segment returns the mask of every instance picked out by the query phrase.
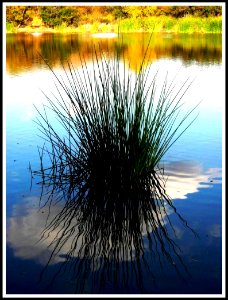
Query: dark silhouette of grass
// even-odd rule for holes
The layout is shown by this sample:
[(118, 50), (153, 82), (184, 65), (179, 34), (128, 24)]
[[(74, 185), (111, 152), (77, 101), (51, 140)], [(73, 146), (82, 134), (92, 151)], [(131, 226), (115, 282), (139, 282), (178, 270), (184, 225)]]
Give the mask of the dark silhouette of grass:
[[(50, 67), (57, 81), (56, 86), (58, 93), (54, 100), (48, 99), (50, 106), (42, 111), (38, 110), (39, 115), (37, 122), (45, 140), (45, 145), (39, 150), (41, 169), (31, 173), (42, 178), (43, 193), (41, 197), (41, 205), (49, 205), (50, 210), (54, 201), (65, 201), (62, 211), (48, 222), (40, 240), (47, 238), (51, 232), (58, 231), (52, 242), (53, 251), (45, 270), (51, 261), (70, 239), (70, 247), (65, 260), (56, 275), (69, 268), (73, 273), (72, 277), (77, 283), (80, 277), (80, 285), (76, 285), (83, 293), (85, 281), (91, 277), (92, 282), (104, 283), (108, 280), (117, 284), (121, 274), (122, 284), (128, 286), (130, 278), (134, 278), (143, 291), (142, 270), (146, 268), (153, 280), (153, 260), (147, 263), (148, 257), (145, 253), (145, 238), (149, 244), (150, 254), (158, 257), (162, 267), (161, 254), (167, 263), (172, 265), (181, 277), (180, 266), (187, 272), (185, 265), (180, 256), (180, 249), (169, 236), (166, 223), (174, 231), (167, 212), (167, 207), (175, 212), (188, 228), (187, 222), (178, 213), (165, 189), (165, 180), (158, 165), (164, 155), (173, 144), (185, 131), (195, 119), (188, 121), (196, 107), (179, 119), (182, 105), (181, 101), (190, 84), (187, 79), (176, 94), (173, 94), (174, 84), (168, 85), (166, 77), (158, 99), (156, 99), (156, 75), (151, 81), (149, 75), (150, 67), (146, 67), (146, 53), (136, 78), (132, 78), (125, 62), (121, 66), (118, 49), (114, 59), (109, 59), (95, 49), (92, 72), (81, 56), (81, 73), (68, 62), (68, 69), (65, 69), (65, 78), (59, 78)], [(65, 135), (60, 134), (49, 121), (48, 108), (54, 113), (64, 129)], [(50, 166), (44, 166), (44, 157), (49, 157)], [(174, 263), (177, 258), (178, 264)]]

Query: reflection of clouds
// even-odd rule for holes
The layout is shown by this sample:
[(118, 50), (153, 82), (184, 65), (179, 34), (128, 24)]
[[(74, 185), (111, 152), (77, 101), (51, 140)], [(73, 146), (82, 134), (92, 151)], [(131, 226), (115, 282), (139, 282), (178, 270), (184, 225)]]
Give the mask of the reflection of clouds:
[[(18, 257), (25, 259), (36, 259), (40, 264), (45, 265), (47, 262), (55, 245), (54, 242), (49, 248), (49, 246), (57, 235), (60, 236), (62, 231), (61, 231), (59, 226), (45, 234), (45, 238), (40, 241), (41, 233), (44, 229), (48, 214), (48, 206), (38, 210), (37, 205), (39, 201), (39, 197), (27, 197), (24, 203), (19, 205), (14, 205), (13, 212), (13, 216), (8, 219), (7, 242), (14, 250), (14, 254)], [(64, 242), (63, 246), (61, 249), (51, 262), (53, 264), (60, 262), (65, 261), (64, 254), (66, 254), (72, 246), (72, 242), (78, 233), (78, 229), (75, 225), (74, 232), (74, 234)], [(51, 207), (49, 221), (61, 211), (62, 207), (59, 203)], [(161, 224), (165, 226), (166, 222), (165, 216), (172, 213), (170, 209), (166, 207), (166, 214), (161, 210)], [(82, 243), (83, 236), (79, 236), (76, 248), (73, 255), (77, 257)], [(148, 228), (143, 223), (142, 230), (142, 234), (146, 236)], [(127, 256), (130, 260), (130, 248), (125, 250), (129, 252)], [(74, 227), (71, 223), (69, 230)], [(111, 240), (109, 242), (111, 248)], [(134, 253), (132, 253), (133, 257), (134, 259)]]
[(215, 110), (220, 112), (224, 109), (225, 101), (225, 75), (223, 67), (219, 65), (211, 65), (202, 67), (196, 64), (192, 64), (188, 66), (184, 66), (182, 61), (179, 59), (172, 60), (166, 59), (159, 59), (154, 62), (152, 67), (149, 72), (150, 72), (149, 78), (152, 78), (158, 69), (159, 71), (156, 83), (159, 87), (159, 81), (161, 87), (164, 82), (164, 77), (168, 74), (168, 82), (169, 84), (175, 77), (174, 84), (176, 92), (188, 77), (192, 83), (189, 90), (184, 96), (183, 100), (184, 104), (184, 109), (191, 109), (202, 100), (199, 107), (201, 112), (209, 111), (214, 113)]
[[(41, 232), (45, 227), (49, 210), (48, 205), (38, 211), (37, 206), (39, 202), (39, 197), (27, 197), (23, 203), (19, 205), (14, 205), (12, 217), (8, 218), (7, 237), (7, 242), (13, 249), (16, 256), (25, 259), (34, 259), (42, 265), (46, 264), (50, 256), (55, 244), (49, 246), (58, 233), (59, 237), (62, 231), (58, 227), (45, 235), (45, 239), (37, 243), (41, 236)], [(214, 169), (212, 168), (205, 172), (200, 165), (193, 161), (183, 161), (179, 162), (171, 162), (165, 166), (165, 175), (169, 175), (166, 185), (167, 194), (173, 198), (183, 199), (187, 198), (187, 194), (196, 192), (202, 187), (207, 188), (211, 186), (209, 183), (212, 179), (214, 183), (221, 182), (217, 179), (221, 176), (221, 169)], [(75, 229), (74, 234), (64, 242), (63, 246), (51, 263), (57, 263), (65, 260), (64, 256), (72, 246), (72, 242), (78, 231), (76, 226)], [(217, 237), (221, 236), (221, 226), (215, 224), (209, 228), (208, 233), (210, 236)], [(59, 203), (51, 207), (49, 219), (50, 220), (60, 212), (62, 208), (61, 204)], [(182, 238), (184, 232), (177, 227), (175, 227), (175, 232), (178, 239)], [(80, 235), (74, 256), (78, 256), (78, 251), (82, 244), (82, 238)], [(145, 226), (142, 226), (143, 233), (146, 237), (146, 230)], [(173, 212), (166, 207), (168, 216)], [(160, 217), (165, 219), (163, 224), (166, 223), (165, 213)], [(75, 223), (70, 226), (73, 227)]]
[(15, 171), (11, 171), (9, 175), (11, 179), (11, 181), (16, 182), (20, 182), (21, 181), (21, 177), (19, 173)]
[(165, 171), (165, 175), (169, 177), (166, 183), (166, 191), (169, 196), (173, 199), (177, 198), (180, 199), (187, 199), (187, 194), (192, 193), (198, 192), (199, 188), (208, 188), (213, 186), (209, 183), (221, 183), (222, 172), (220, 168), (211, 168), (204, 172), (202, 166), (197, 163), (198, 162), (192, 161), (180, 161), (176, 162), (172, 162), (164, 166)]
[[(50, 233), (43, 242), (38, 242), (41, 236), (41, 231), (45, 228), (45, 224), (47, 219), (48, 211), (48, 206), (38, 210), (36, 205), (40, 202), (38, 197), (28, 197), (24, 203), (19, 205), (14, 205), (13, 210), (13, 216), (8, 219), (7, 238), (7, 242), (14, 250), (14, 254), (18, 257), (28, 259), (35, 259), (41, 264), (45, 265), (50, 256), (53, 247), (47, 248), (52, 241), (59, 230), (58, 228)], [(55, 257), (55, 261), (52, 261), (55, 263), (66, 260), (63, 258), (61, 258), (61, 254), (66, 253), (71, 245), (70, 238), (65, 244), (58, 256)], [(52, 206), (51, 211), (50, 220), (59, 213), (61, 208), (60, 205)]]
[(222, 228), (220, 224), (213, 224), (213, 225), (209, 227), (208, 232), (209, 236), (217, 238), (221, 237), (222, 232)]

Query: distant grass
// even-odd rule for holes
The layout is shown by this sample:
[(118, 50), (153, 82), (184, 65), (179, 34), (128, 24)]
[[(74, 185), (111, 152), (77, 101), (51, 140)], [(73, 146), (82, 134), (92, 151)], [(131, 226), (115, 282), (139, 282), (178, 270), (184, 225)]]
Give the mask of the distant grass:
[(212, 17), (204, 18), (188, 16), (181, 18), (161, 17), (150, 17), (142, 19), (129, 19), (121, 20), (119, 24), (121, 32), (134, 32), (132, 31), (139, 32), (137, 31), (150, 32), (185, 33), (222, 33), (222, 17)]
[(93, 22), (95, 23), (91, 23), (83, 24), (79, 25), (76, 29), (76, 32), (83, 33), (88, 33), (111, 32), (118, 32), (118, 26), (117, 24), (113, 24), (109, 23), (110, 24), (105, 23)]
[(37, 28), (27, 27), (16, 29), (12, 24), (6, 23), (6, 33), (15, 32), (35, 32), (72, 33), (76, 32), (81, 33), (89, 32), (87, 33), (108, 32), (124, 32), (156, 32), (179, 33), (222, 33), (222, 17), (211, 17), (205, 18), (198, 17), (188, 16), (181, 18), (176, 18), (165, 16), (160, 16), (158, 17), (149, 17), (132, 19), (124, 19), (117, 21), (114, 23), (101, 23), (97, 22), (85, 24), (80, 24), (76, 27), (67, 27), (65, 23), (62, 24), (53, 28), (49, 28), (42, 26)]
[(178, 20), (178, 26), (177, 24), (178, 32), (183, 33), (221, 33), (222, 31), (222, 19), (221, 17), (217, 18), (195, 18), (190, 16), (188, 17), (182, 18)]

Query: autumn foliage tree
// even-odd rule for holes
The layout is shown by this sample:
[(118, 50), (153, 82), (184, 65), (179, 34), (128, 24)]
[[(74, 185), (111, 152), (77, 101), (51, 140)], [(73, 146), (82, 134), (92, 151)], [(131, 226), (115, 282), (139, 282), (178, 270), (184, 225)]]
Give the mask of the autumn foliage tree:
[(6, 9), (6, 20), (8, 23), (12, 23), (14, 26), (19, 27), (25, 25), (27, 25), (32, 19), (32, 7), (28, 6), (7, 6)]

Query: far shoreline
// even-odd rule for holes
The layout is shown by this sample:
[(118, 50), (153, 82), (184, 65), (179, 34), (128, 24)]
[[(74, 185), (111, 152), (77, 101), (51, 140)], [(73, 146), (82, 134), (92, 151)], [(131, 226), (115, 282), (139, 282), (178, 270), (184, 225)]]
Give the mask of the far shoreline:
[(61, 33), (65, 34), (72, 33), (86, 33), (90, 34), (99, 33), (147, 33), (162, 33), (179, 34), (183, 33), (190, 34), (222, 34), (222, 17), (213, 17), (203, 18), (197, 17), (187, 16), (182, 18), (162, 17), (153, 17), (145, 18), (141, 20), (137, 19), (127, 19), (121, 20), (117, 23), (101, 23), (97, 22), (93, 23), (80, 24), (76, 27), (67, 26), (63, 22), (61, 25), (53, 27), (48, 27), (43, 24), (36, 26), (26, 26), (17, 28), (10, 23), (6, 23), (6, 33), (41, 33)]
[[(6, 31), (6, 34), (22, 34), (20, 33), (29, 34), (46, 34), (51, 33), (72, 34), (106, 34), (111, 33), (111, 34), (115, 33), (118, 34), (118, 32), (114, 31), (86, 31), (70, 28), (63, 30), (59, 30), (50, 28), (40, 29), (42, 28), (35, 29), (28, 27), (24, 28), (21, 28), (14, 31)], [(133, 30), (131, 31), (119, 31), (120, 34), (125, 33), (151, 33), (172, 34), (218, 34), (222, 34), (222, 32), (204, 32), (196, 31), (186, 32), (166, 31), (165, 30), (159, 31), (145, 31), (141, 30), (135, 31), (137, 30)]]

